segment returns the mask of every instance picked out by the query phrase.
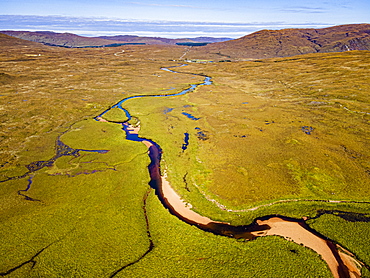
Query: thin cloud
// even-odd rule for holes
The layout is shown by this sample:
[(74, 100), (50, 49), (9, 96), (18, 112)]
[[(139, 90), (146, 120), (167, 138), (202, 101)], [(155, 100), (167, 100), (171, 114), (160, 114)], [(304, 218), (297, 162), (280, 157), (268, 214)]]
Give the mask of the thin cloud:
[(352, 1), (342, 0), (343, 1), (338, 0), (333, 3), (334, 2), (326, 1), (325, 1), (321, 3), (328, 6), (332, 6), (334, 5), (339, 8), (346, 9), (353, 9), (352, 4), (353, 6), (353, 1), (351, 2)]
[(139, 2), (129, 2), (129, 4), (137, 5), (145, 7), (150, 7), (175, 8), (198, 9), (196, 10), (212, 10), (225, 11), (229, 11), (233, 9), (229, 8), (222, 8), (210, 7), (206, 7), (187, 5), (168, 4), (149, 3)]
[(253, 22), (239, 23), (217, 22), (202, 22), (176, 21), (136, 20), (105, 18), (101, 17), (97, 18), (58, 16), (41, 16), (9, 15), (0, 15), (0, 30), (11, 30), (34, 31), (46, 30), (57, 32), (68, 32), (83, 35), (95, 36), (100, 35), (116, 35), (121, 34), (168, 37), (172, 38), (202, 36), (229, 37), (235, 38), (243, 36), (262, 29), (303, 28), (319, 28), (332, 26), (326, 23), (300, 23), (278, 22)]
[(281, 9), (279, 10), (285, 12), (302, 13), (325, 13), (328, 11), (324, 8), (320, 7), (316, 7), (298, 6), (294, 6), (287, 8)]
[(194, 9), (192, 8), (200, 9), (201, 7), (192, 6), (188, 5), (168, 5), (152, 3), (133, 2), (130, 2), (130, 4), (138, 5), (143, 6), (150, 6), (165, 7), (169, 7), (186, 8), (190, 8)]

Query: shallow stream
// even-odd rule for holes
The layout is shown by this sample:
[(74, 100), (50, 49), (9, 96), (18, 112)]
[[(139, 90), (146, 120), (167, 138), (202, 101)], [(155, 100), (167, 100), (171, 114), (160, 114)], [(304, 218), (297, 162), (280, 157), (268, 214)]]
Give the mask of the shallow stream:
[[(256, 219), (249, 225), (234, 226), (225, 222), (214, 221), (191, 210), (191, 205), (183, 202), (181, 198), (172, 188), (166, 178), (166, 173), (161, 173), (160, 165), (162, 154), (162, 150), (160, 146), (151, 140), (139, 137), (139, 126), (131, 126), (128, 122), (132, 118), (130, 114), (122, 105), (125, 101), (137, 98), (150, 97), (161, 97), (178, 96), (186, 94), (193, 91), (199, 86), (208, 85), (212, 84), (211, 78), (204, 75), (204, 82), (192, 85), (188, 88), (178, 93), (173, 94), (153, 95), (144, 95), (128, 97), (119, 102), (96, 117), (96, 120), (103, 121), (104, 114), (108, 112), (111, 108), (118, 108), (124, 111), (128, 119), (127, 121), (120, 123), (126, 133), (126, 139), (129, 140), (143, 142), (148, 148), (148, 153), (151, 162), (148, 167), (150, 178), (150, 186), (155, 190), (156, 194), (163, 205), (169, 212), (190, 225), (194, 225), (203, 230), (218, 235), (239, 239), (251, 240), (257, 237), (272, 235), (276, 235), (305, 246), (317, 252), (327, 263), (334, 277), (344, 278), (345, 277), (361, 277), (360, 264), (352, 257), (345, 254), (333, 243), (309, 227), (303, 219), (295, 219), (277, 215), (270, 215)], [(189, 135), (185, 133), (184, 143), (182, 147), (183, 151), (187, 148), (189, 140)], [(182, 73), (165, 68), (161, 69), (176, 74)], [(191, 115), (182, 113), (192, 119), (196, 119)]]

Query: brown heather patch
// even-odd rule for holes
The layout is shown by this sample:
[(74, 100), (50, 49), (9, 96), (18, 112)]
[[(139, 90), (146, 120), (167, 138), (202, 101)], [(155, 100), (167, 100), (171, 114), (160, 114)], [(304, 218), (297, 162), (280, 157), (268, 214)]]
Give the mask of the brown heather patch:
[[(55, 140), (60, 134), (63, 142), (73, 148), (108, 150), (105, 154), (83, 152), (79, 157), (63, 156), (52, 165), (33, 173), (32, 187), (26, 192), (28, 177), (1, 182), (0, 207), (0, 256), (2, 260), (0, 273), (12, 272), (13, 276), (69, 277), (73, 276), (106, 277), (130, 264), (119, 274), (123, 277), (168, 277), (254, 277), (330, 277), (330, 273), (321, 259), (312, 251), (277, 237), (268, 237), (247, 244), (206, 233), (184, 223), (169, 214), (149, 188), (147, 150), (143, 144), (125, 140), (119, 125), (91, 119), (123, 98), (135, 95), (179, 92), (204, 78), (164, 72), (159, 67), (179, 65), (171, 60), (182, 56), (185, 47), (136, 46), (100, 49), (72, 49), (52, 48), (0, 35), (0, 72), (5, 74), (0, 84), (1, 142), (1, 178), (23, 175), (27, 170), (25, 166), (33, 162), (51, 159), (55, 154)], [(290, 197), (315, 198), (344, 198), (348, 200), (365, 200), (368, 195), (368, 131), (368, 52), (352, 52), (342, 54), (312, 55), (247, 63), (192, 65), (177, 70), (203, 73), (213, 77), (214, 85), (199, 87), (196, 91), (181, 97), (143, 98), (128, 101), (125, 106), (141, 123), (140, 135), (158, 142), (163, 150), (162, 169), (166, 169), (169, 181), (181, 197), (192, 204), (194, 210), (212, 219), (247, 225), (256, 217), (276, 213), (293, 217), (314, 216), (319, 208), (336, 209), (368, 213), (367, 205), (314, 202), (277, 203), (270, 206), (271, 200)], [(338, 242), (357, 254), (368, 254), (368, 226), (346, 222), (347, 235), (336, 237)], [(342, 222), (332, 221), (330, 226), (319, 218), (316, 223), (326, 236), (341, 234)], [(254, 211), (229, 212), (216, 206), (214, 201), (232, 208), (249, 208), (254, 205), (267, 204)], [(155, 249), (139, 263), (134, 263), (147, 252), (151, 241)], [(184, 152), (182, 148), (185, 132), (189, 133), (189, 146)], [(301, 126), (313, 126), (312, 135), (305, 134)], [(201, 119), (194, 121), (183, 115), (185, 111)], [(31, 201), (18, 194), (20, 189), (36, 201)], [(112, 119), (122, 117), (113, 112)], [(368, 265), (368, 255), (363, 258)]]
[(370, 110), (369, 109), (369, 52), (356, 52), (300, 56), (286, 59), (265, 60), (258, 62), (227, 63), (189, 66), (187, 70), (206, 74), (213, 77), (214, 85), (200, 88), (196, 93), (189, 95), (189, 102), (196, 103), (195, 108), (202, 117), (197, 125), (209, 131), (210, 137), (206, 142), (198, 141), (199, 151), (198, 158), (212, 170), (211, 182), (205, 189), (232, 205), (246, 205), (258, 201), (286, 198), (341, 199), (366, 200), (370, 183), (368, 161), (370, 157), (368, 147)]

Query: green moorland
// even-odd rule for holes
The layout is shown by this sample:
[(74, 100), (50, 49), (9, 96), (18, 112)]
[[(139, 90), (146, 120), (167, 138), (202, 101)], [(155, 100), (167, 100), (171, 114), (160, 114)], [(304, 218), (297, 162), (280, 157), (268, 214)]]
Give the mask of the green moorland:
[[(213, 80), (213, 85), (200, 87), (194, 92), (182, 97), (155, 100), (158, 106), (150, 106), (150, 99), (139, 101), (151, 110), (145, 110), (133, 101), (126, 104), (130, 111), (141, 118), (142, 136), (154, 138), (164, 149), (164, 165), (169, 175), (170, 182), (183, 197), (192, 204), (195, 210), (217, 220), (225, 220), (235, 224), (249, 223), (256, 217), (273, 214), (279, 214), (292, 217), (313, 217), (321, 210), (339, 210), (349, 214), (353, 212), (369, 215), (370, 164), (369, 137), (370, 52), (365, 51), (355, 51), (345, 53), (315, 54), (287, 58), (228, 63), (191, 64), (177, 70), (211, 76)], [(335, 241), (346, 247), (368, 263), (369, 244), (370, 228), (367, 219), (347, 224), (352, 228), (346, 235)], [(314, 225), (322, 234), (327, 235), (327, 228), (339, 235), (342, 228), (337, 227), (341, 221), (333, 221), (326, 225), (324, 219), (330, 216), (321, 216), (310, 223), (324, 223)], [(187, 150), (182, 150), (185, 132), (190, 134)], [(162, 125), (150, 125), (153, 119)], [(190, 118), (182, 113), (191, 114), (195, 119)], [(356, 242), (357, 250), (351, 243)], [(149, 113), (150, 117), (142, 117)]]
[[(205, 196), (219, 201), (228, 208), (236, 210), (246, 209), (280, 200), (288, 199), (369, 201), (370, 177), (370, 151), (368, 147), (370, 135), (369, 123), (370, 115), (369, 103), (370, 79), (370, 53), (365, 51), (342, 53), (307, 55), (284, 59), (262, 60), (251, 62), (188, 65), (180, 70), (209, 75), (213, 77), (213, 85), (199, 87), (196, 92), (183, 97), (185, 106), (179, 103), (177, 98), (164, 102), (161, 107), (152, 109), (163, 110), (167, 107), (175, 108), (169, 113), (157, 114), (162, 127), (148, 125), (141, 134), (155, 134), (160, 128), (159, 143), (165, 150), (165, 161), (172, 176), (172, 183), (191, 198), (191, 194), (184, 187), (183, 178), (185, 174), (195, 196), (200, 192)], [(189, 148), (183, 153), (181, 146), (184, 131), (191, 134)], [(305, 205), (299, 210), (297, 204), (297, 216), (311, 216), (310, 209)], [(190, 113), (200, 120), (190, 120), (182, 112)], [(167, 134), (171, 134), (175, 138), (172, 143)], [(165, 147), (170, 141), (172, 146)], [(141, 121), (145, 124), (146, 118)]]
[[(68, 49), (47, 47), (2, 36), (0, 40), (0, 83), (1, 143), (0, 162), (0, 275), (8, 277), (109, 277), (118, 270), (117, 277), (332, 277), (324, 262), (311, 250), (277, 237), (260, 238), (248, 243), (207, 233), (184, 223), (168, 213), (148, 185), (149, 177), (146, 167), (149, 162), (145, 146), (138, 142), (127, 142), (119, 124), (96, 122), (93, 118), (122, 99), (134, 95), (177, 93), (191, 84), (202, 82), (202, 77), (161, 71), (159, 67), (179, 65), (171, 60), (182, 56), (185, 47), (133, 46), (96, 49)], [(369, 176), (368, 125), (368, 51), (250, 62), (191, 65), (178, 70), (213, 76), (214, 85), (199, 87), (194, 93), (176, 97), (130, 99), (125, 106), (141, 123), (141, 136), (152, 139), (161, 145), (163, 152), (162, 170), (166, 170), (173, 187), (202, 214), (237, 224), (249, 224), (254, 217), (277, 213), (294, 217), (315, 216), (318, 209), (356, 212), (362, 216), (369, 213), (369, 205), (313, 202), (308, 201), (279, 203), (252, 211), (243, 210), (283, 199), (322, 199), (368, 201)], [(337, 215), (324, 214), (310, 220), (311, 226), (352, 252), (369, 265), (369, 225), (365, 222), (348, 222)], [(117, 121), (126, 116), (115, 109), (105, 115), (108, 120)], [(183, 151), (184, 133), (189, 133), (189, 144)], [(223, 205), (236, 212), (223, 210), (215, 204)], [(191, 120), (183, 112), (191, 114), (200, 120)], [(154, 248), (147, 253), (151, 243)], [(301, 130), (303, 126), (314, 128)], [(91, 150), (107, 150), (100, 153)]]

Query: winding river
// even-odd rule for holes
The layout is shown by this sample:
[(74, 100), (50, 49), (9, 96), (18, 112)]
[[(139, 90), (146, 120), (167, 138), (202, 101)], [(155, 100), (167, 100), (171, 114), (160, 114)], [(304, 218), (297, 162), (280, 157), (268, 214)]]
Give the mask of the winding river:
[[(294, 242), (305, 246), (317, 252), (328, 265), (332, 273), (334, 278), (361, 277), (361, 268), (363, 264), (355, 259), (348, 251), (328, 240), (323, 236), (313, 230), (307, 225), (303, 219), (295, 219), (277, 215), (271, 215), (255, 219), (251, 225), (234, 226), (228, 223), (215, 221), (207, 217), (201, 215), (193, 211), (190, 204), (184, 202), (171, 186), (167, 180), (165, 171), (161, 172), (160, 161), (161, 163), (162, 150), (160, 146), (153, 141), (139, 137), (140, 125), (131, 125), (129, 122), (132, 118), (129, 112), (123, 107), (123, 103), (131, 99), (147, 97), (163, 97), (184, 95), (195, 90), (198, 86), (211, 85), (211, 78), (203, 75), (198, 75), (204, 77), (204, 82), (192, 85), (188, 88), (178, 93), (173, 94), (153, 95), (142, 95), (129, 97), (122, 100), (96, 117), (95, 120), (103, 122), (110, 122), (103, 117), (111, 108), (118, 108), (125, 112), (128, 120), (116, 123), (120, 125), (126, 134), (126, 139), (144, 143), (148, 148), (148, 154), (150, 158), (150, 163), (148, 167), (150, 178), (150, 186), (155, 190), (156, 194), (163, 205), (169, 212), (188, 224), (197, 226), (199, 229), (219, 235), (239, 239), (251, 240), (263, 236), (277, 235)], [(176, 74), (182, 73), (166, 68), (161, 69)], [(113, 275), (117, 274), (122, 268)]]

